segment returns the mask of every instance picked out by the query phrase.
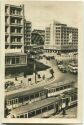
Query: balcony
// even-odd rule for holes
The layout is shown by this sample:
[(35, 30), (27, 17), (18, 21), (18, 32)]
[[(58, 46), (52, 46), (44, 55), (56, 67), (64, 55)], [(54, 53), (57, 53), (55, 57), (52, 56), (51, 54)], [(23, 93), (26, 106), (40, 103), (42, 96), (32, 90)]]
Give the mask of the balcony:
[(12, 33), (9, 35), (13, 36), (17, 36), (15, 37), (20, 36), (22, 37), (24, 35), (21, 33)]
[(5, 45), (8, 45), (11, 44), (6, 41), (5, 42)]
[(16, 27), (23, 27), (23, 24), (19, 23), (12, 23), (9, 25)]
[(7, 32), (5, 32), (5, 35), (8, 36), (10, 34)]
[(21, 42), (11, 42), (11, 45), (18, 45), (22, 46), (24, 44)]
[(12, 17), (19, 18), (23, 18), (23, 15), (19, 14), (17, 14), (11, 13), (10, 16)]

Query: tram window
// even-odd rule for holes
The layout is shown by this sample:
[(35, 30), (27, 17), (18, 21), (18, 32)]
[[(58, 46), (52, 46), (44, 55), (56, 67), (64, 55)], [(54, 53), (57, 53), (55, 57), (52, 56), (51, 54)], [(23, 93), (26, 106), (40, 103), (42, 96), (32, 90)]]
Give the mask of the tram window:
[(25, 96), (25, 101), (29, 100), (29, 96)]
[(7, 101), (7, 105), (10, 105), (10, 101)]
[(23, 101), (23, 97), (20, 97), (19, 100), (20, 103), (24, 102)]
[(63, 87), (60, 87), (60, 90), (63, 90)]
[(17, 116), (17, 118), (20, 118), (20, 116)]
[(48, 93), (50, 93), (50, 90), (48, 90)]
[(47, 111), (47, 107), (45, 107), (42, 109), (42, 113), (43, 112)]
[(18, 103), (18, 99), (17, 98), (15, 102)]
[(35, 96), (36, 98), (39, 97), (39, 93), (36, 93)]
[(48, 110), (50, 110), (54, 108), (54, 105), (49, 105), (48, 108)]
[(29, 118), (35, 116), (35, 111), (31, 111), (33, 112), (28, 113), (28, 116)]
[(13, 105), (13, 101), (12, 99), (12, 103)]
[(64, 86), (64, 89), (68, 88), (66, 87), (68, 86)]
[(20, 115), (20, 118), (24, 118), (24, 115)]
[(57, 88), (56, 87), (56, 91), (59, 91), (61, 89)]
[(24, 114), (24, 118), (27, 118), (27, 114)]
[(71, 101), (74, 101), (74, 96), (71, 96)]
[(54, 93), (56, 91), (54, 88)]
[(15, 104), (15, 99), (13, 99), (13, 104)]
[(68, 85), (68, 89), (69, 88), (72, 86)]
[(73, 98), (75, 101), (77, 98), (77, 96), (75, 94)]
[(46, 93), (43, 92), (41, 92), (40, 95), (42, 96)]
[(31, 95), (30, 98), (33, 99), (34, 99), (34, 95)]
[(37, 110), (36, 111), (36, 115), (41, 114), (41, 109)]
[(10, 105), (12, 105), (12, 101), (10, 99)]

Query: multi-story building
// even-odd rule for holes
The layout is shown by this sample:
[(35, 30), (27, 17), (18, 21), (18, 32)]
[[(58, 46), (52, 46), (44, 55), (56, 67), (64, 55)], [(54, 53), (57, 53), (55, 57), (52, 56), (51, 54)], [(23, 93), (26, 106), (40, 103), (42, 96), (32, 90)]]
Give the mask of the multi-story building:
[(30, 50), (31, 44), (31, 37), (32, 27), (32, 23), (29, 21), (24, 20), (24, 44), (25, 44), (24, 48), (25, 52), (28, 52), (29, 48)]
[[(19, 6), (7, 4), (5, 6), (5, 54), (6, 52), (5, 56), (6, 56), (5, 60), (6, 68), (10, 66), (11, 67), (22, 65), (23, 67), (23, 63), (25, 66), (27, 63), (26, 59), (25, 59), (26, 57), (24, 56), (26, 56), (24, 52), (24, 5), (17, 5)], [(19, 59), (15, 59), (17, 58), (17, 54)], [(25, 62), (23, 61), (21, 60), (25, 60)]]
[(5, 7), (5, 46), (6, 50), (8, 48), (13, 49), (17, 48), (18, 49), (22, 49), (23, 53), (24, 51), (24, 5), (17, 6), (13, 5), (6, 4)]
[(47, 52), (51, 52), (51, 51), (55, 52), (60, 51), (66, 52), (67, 51), (77, 51), (78, 47), (78, 29), (73, 27), (69, 27), (65, 24), (60, 23), (55, 21), (53, 21), (49, 26), (45, 28), (45, 43), (44, 48)]

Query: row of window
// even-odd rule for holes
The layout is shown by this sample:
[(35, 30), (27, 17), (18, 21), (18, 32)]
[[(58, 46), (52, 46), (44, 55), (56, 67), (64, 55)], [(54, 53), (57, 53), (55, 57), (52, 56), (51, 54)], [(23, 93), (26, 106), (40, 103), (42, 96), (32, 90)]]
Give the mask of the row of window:
[(10, 14), (21, 15), (21, 10), (11, 9), (10, 12)]
[(18, 103), (18, 98), (14, 98), (16, 99), (12, 99), (7, 101), (7, 105), (19, 104)]
[(66, 85), (64, 86), (58, 87), (55, 89), (51, 89), (47, 91), (50, 93), (62, 90), (69, 88), (73, 87), (71, 86), (73, 85)]
[[(25, 95), (27, 96), (21, 97), (18, 99), (18, 98), (12, 99), (7, 101), (7, 103), (9, 105), (17, 104), (17, 101), (16, 100), (18, 100), (18, 103), (22, 103), (23, 101), (28, 101), (29, 100), (31, 101), (31, 100), (39, 97), (41, 97), (45, 95), (45, 93), (43, 92), (42, 93), (37, 93), (35, 95), (30, 95), (30, 96)], [(17, 59), (17, 58), (16, 58)], [(18, 60), (17, 61), (18, 61)], [(12, 101), (13, 100), (13, 101)]]
[(46, 107), (44, 107), (40, 109), (38, 109), (34, 111), (20, 115), (21, 116), (17, 116), (17, 118), (30, 118), (40, 114), (50, 110), (54, 109), (54, 104), (52, 104)]
[(11, 17), (10, 19), (11, 25), (13, 23), (17, 24), (21, 24), (22, 23), (22, 19), (19, 19)]

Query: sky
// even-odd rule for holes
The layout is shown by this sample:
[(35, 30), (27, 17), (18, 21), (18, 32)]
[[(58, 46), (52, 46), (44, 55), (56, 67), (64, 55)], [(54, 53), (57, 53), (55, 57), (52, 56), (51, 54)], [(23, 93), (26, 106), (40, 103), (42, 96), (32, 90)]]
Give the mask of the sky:
[(45, 1), (47, 2), (27, 2), (24, 4), (25, 8), (25, 17), (26, 19), (31, 21), (32, 23), (32, 28), (44, 28), (49, 24), (50, 24), (52, 20), (55, 20), (68, 25), (71, 26), (76, 27), (80, 27), (80, 25), (82, 18), (82, 9), (83, 11), (82, 3), (80, 2), (56, 2), (52, 1), (54, 2), (49, 2)]
[[(26, 21), (27, 20), (32, 22), (32, 29), (45, 29), (46, 26), (50, 24), (52, 20), (55, 20), (68, 25), (69, 26), (78, 27), (80, 28), (82, 22), (80, 21), (82, 21), (83, 7), (83, 3), (78, 1), (69, 1), (71, 2), (63, 1), (59, 2), (61, 1), (24, 1), (22, 0), (20, 3), (20, 0), (19, 0), (19, 4), (24, 4), (24, 9)], [(13, 4), (18, 4), (18, 2), (14, 1), (12, 2), (14, 3), (10, 2)]]

